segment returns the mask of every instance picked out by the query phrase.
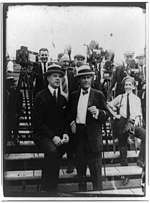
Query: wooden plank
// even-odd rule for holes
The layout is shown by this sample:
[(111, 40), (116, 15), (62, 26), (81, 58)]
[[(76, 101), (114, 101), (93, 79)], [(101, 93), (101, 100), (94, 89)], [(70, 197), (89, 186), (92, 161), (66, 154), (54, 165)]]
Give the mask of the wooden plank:
[[(35, 159), (39, 159), (44, 158), (44, 153), (14, 153), (14, 154), (12, 153), (10, 154), (5, 154), (4, 157), (5, 160), (20, 160)], [(109, 152), (104, 152), (104, 158), (107, 159), (115, 159), (120, 157), (120, 153), (118, 151), (115, 153), (111, 151)], [(137, 158), (139, 153), (139, 150), (137, 153), (134, 151), (128, 151), (128, 153), (127, 157), (130, 158)], [(66, 153), (63, 157), (63, 158), (67, 158), (66, 155)]]
[[(25, 171), (6, 171), (4, 177), (5, 175), (5, 180), (17, 180), (24, 179), (22, 180), (29, 179), (39, 179), (41, 176), (41, 170), (29, 170)], [(122, 166), (123, 167), (106, 167), (106, 176), (112, 176), (112, 177), (116, 176), (129, 175), (140, 175), (142, 171), (142, 169), (140, 167), (136, 166), (130, 166), (126, 167)], [(62, 169), (64, 170), (60, 170), (60, 178), (75, 178), (75, 176), (77, 175), (76, 168), (73, 173), (69, 174), (66, 173), (66, 169)], [(87, 177), (90, 177), (90, 173), (88, 168), (87, 171)], [(104, 171), (102, 167), (102, 174), (104, 177)], [(132, 174), (131, 172), (132, 170)]]
[(117, 171), (118, 169), (118, 174), (123, 175), (130, 175), (141, 174), (142, 172), (142, 168), (138, 166), (124, 166), (122, 167), (121, 165), (120, 167), (116, 167)]

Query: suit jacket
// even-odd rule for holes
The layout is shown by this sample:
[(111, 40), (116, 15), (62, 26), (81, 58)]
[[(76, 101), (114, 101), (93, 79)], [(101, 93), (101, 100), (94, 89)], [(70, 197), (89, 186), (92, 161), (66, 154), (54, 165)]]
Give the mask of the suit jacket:
[(62, 139), (62, 135), (65, 133), (68, 133), (67, 127), (66, 116), (66, 100), (64, 96), (60, 94), (58, 94), (57, 103), (58, 104), (56, 104), (54, 99), (48, 88), (47, 86), (46, 88), (39, 92), (35, 97), (34, 102), (33, 114), (34, 134), (34, 139), (37, 140), (41, 139), (43, 135), (52, 139), (55, 135), (61, 137)]
[(42, 67), (41, 63), (38, 63), (34, 65), (32, 70), (35, 74), (34, 78), (36, 78), (36, 81), (34, 91), (34, 95), (35, 95), (40, 91), (45, 88), (48, 84), (49, 83), (45, 80), (47, 79), (43, 77), (43, 74)]
[(67, 71), (68, 83), (69, 96), (70, 98), (71, 93), (78, 90), (78, 82), (76, 78), (74, 78), (74, 76), (73, 72), (69, 71)]
[[(104, 96), (102, 92), (91, 88), (90, 94), (89, 97), (88, 104), (87, 108), (91, 107), (92, 106), (96, 106), (99, 110), (99, 114), (98, 119), (93, 118), (90, 112), (87, 110), (86, 121), (87, 134), (90, 146), (93, 152), (97, 152), (102, 150), (103, 143), (102, 140), (102, 123), (105, 122), (108, 117), (108, 111), (107, 106), (105, 101)], [(77, 110), (80, 93), (80, 90), (77, 91), (72, 93), (70, 98), (69, 109), (69, 123), (73, 122), (71, 121), (76, 121), (77, 114)], [(102, 111), (103, 110), (105, 111)]]
[(122, 86), (122, 81), (125, 76), (126, 78), (125, 67), (126, 66), (118, 66), (113, 74), (113, 77), (111, 81), (111, 90), (114, 86), (116, 82), (117, 83), (116, 86), (116, 96), (120, 95), (118, 94), (123, 94), (124, 92), (124, 90)]

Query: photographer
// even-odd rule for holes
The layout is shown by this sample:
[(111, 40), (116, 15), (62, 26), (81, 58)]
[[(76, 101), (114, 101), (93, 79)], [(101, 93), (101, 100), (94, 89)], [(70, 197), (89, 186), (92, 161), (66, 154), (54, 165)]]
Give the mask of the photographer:
[(67, 136), (68, 131), (66, 119), (66, 106), (67, 102), (65, 97), (60, 93), (59, 88), (61, 79), (64, 75), (63, 71), (59, 65), (54, 64), (49, 66), (47, 71), (44, 74), (47, 79), (48, 83), (49, 83), (47, 87), (41, 91), (35, 96), (33, 113), (34, 135), (34, 140), (39, 149), (43, 151), (45, 155), (44, 162), (42, 168), (42, 186), (41, 191), (50, 191), (57, 192), (57, 186), (59, 175), (60, 161), (62, 156), (65, 152), (66, 148), (66, 144), (69, 140), (68, 134)]
[[(117, 124), (116, 122), (116, 127), (117, 133), (114, 134), (117, 136), (120, 153), (120, 161), (122, 166), (126, 166), (128, 165), (127, 152), (127, 141), (131, 142), (134, 137), (134, 136), (142, 140), (141, 141), (140, 151), (137, 163), (140, 167), (144, 167), (145, 155), (145, 139), (146, 133), (145, 129), (141, 127), (141, 119), (142, 115), (141, 108), (141, 101), (139, 97), (134, 94), (133, 95), (134, 84), (135, 86), (135, 81), (133, 77), (128, 76), (123, 79), (122, 84), (125, 90), (125, 94), (119, 95), (114, 99), (110, 102), (108, 102), (108, 107), (110, 111), (110, 113), (115, 117)], [(123, 185), (127, 184), (129, 180), (128, 178), (124, 177), (123, 181)], [(119, 108), (119, 110), (118, 114), (113, 111), (114, 108)]]
[(116, 69), (114, 73), (113, 74), (112, 81), (111, 79), (110, 89), (112, 89), (115, 85), (116, 83), (115, 96), (119, 96), (117, 95), (124, 93), (124, 89), (122, 88), (122, 84), (121, 84), (124, 77), (126, 77), (126, 76), (131, 74), (132, 63), (133, 61), (134, 53), (131, 51), (127, 51), (124, 53), (124, 57), (125, 61), (123, 63), (116, 67)]

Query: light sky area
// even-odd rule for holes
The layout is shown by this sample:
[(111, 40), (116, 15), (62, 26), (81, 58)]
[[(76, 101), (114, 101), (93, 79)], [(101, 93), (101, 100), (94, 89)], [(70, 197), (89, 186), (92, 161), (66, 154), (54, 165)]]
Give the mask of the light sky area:
[(49, 49), (50, 55), (53, 59), (57, 58), (58, 53), (63, 52), (65, 45), (70, 44), (72, 48), (72, 59), (75, 54), (80, 53), (86, 55), (86, 48), (83, 44), (88, 44), (93, 40), (98, 41), (101, 47), (105, 50), (111, 49), (115, 51), (115, 61), (121, 61), (123, 58), (123, 53), (128, 50), (133, 50), (135, 54), (140, 54), (144, 52), (146, 27), (146, 17), (141, 8), (137, 7), (90, 7), (86, 6), (82, 7), (72, 6), (68, 7), (46, 6), (34, 6), (29, 5), (25, 6), (10, 6), (7, 15), (7, 25), (6, 23), (7, 35), (6, 50), (10, 57), (16, 57), (16, 50), (20, 48), (20, 46), (27, 46), (30, 51), (38, 52), (40, 48), (45, 47)]

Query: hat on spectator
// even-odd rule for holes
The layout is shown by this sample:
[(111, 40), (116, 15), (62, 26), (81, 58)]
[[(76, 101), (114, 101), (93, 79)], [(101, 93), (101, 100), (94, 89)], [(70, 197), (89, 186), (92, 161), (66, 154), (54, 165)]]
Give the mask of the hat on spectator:
[(134, 54), (135, 53), (131, 50), (129, 50), (125, 52), (124, 55), (127, 56), (133, 56)]
[(78, 72), (77, 73), (74, 77), (78, 77), (88, 75), (93, 75), (91, 76), (96, 75), (94, 74), (96, 73), (91, 70), (89, 65), (83, 65), (78, 68)]
[(79, 58), (83, 58), (81, 59), (85, 60), (85, 56), (84, 56), (81, 54), (76, 54), (74, 57), (74, 59)]
[(66, 61), (70, 61), (69, 56), (66, 54), (62, 55), (62, 56), (59, 61), (60, 62)]
[(65, 74), (60, 65), (54, 64), (50, 65), (47, 69), (48, 70), (44, 73), (44, 77), (45, 75), (46, 77), (53, 73), (57, 73), (61, 75), (61, 77), (64, 77)]
[(146, 56), (144, 54), (140, 54), (136, 56), (136, 59), (144, 58)]
[(135, 85), (135, 81), (134, 77), (129, 76), (125, 76), (127, 77), (124, 77), (122, 81), (122, 85), (124, 86), (126, 81), (130, 81), (133, 85)]

